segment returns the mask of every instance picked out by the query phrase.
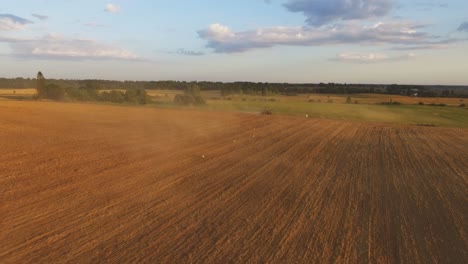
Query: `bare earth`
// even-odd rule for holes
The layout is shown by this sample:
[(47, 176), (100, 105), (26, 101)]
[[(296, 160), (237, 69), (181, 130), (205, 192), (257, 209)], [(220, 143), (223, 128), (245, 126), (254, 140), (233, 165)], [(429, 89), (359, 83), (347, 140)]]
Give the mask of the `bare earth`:
[(0, 101), (0, 263), (95, 263), (99, 262), (172, 263), (265, 263), (467, 263), (468, 171), (468, 130), (387, 125), (248, 114), (223, 113), (85, 104)]

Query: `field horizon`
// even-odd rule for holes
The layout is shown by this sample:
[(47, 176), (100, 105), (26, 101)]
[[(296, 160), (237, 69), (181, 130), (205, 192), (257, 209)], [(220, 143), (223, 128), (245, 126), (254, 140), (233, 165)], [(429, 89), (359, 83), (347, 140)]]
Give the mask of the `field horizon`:
[[(192, 106), (182, 106), (174, 103), (174, 97), (184, 93), (183, 91), (167, 90), (146, 90), (150, 99), (147, 105), (155, 108), (190, 109), (229, 112), (260, 113), (268, 108), (274, 114), (325, 119), (358, 121), (374, 123), (400, 124), (426, 126), (468, 128), (468, 108), (465, 104), (465, 98), (447, 97), (418, 97), (383, 94), (304, 94), (292, 96), (279, 95), (265, 96), (239, 95), (222, 96), (220, 91), (202, 91), (201, 95), (206, 101), (206, 105)], [(37, 90), (32, 89), (0, 89), (0, 100), (16, 100), (25, 101), (32, 100)], [(110, 105), (120, 105), (107, 102), (91, 101), (87, 103)], [(84, 103), (76, 100), (64, 100), (70, 103)], [(111, 91), (103, 89), (99, 93)], [(398, 103), (392, 105), (388, 103)], [(135, 106), (133, 103), (128, 105)]]

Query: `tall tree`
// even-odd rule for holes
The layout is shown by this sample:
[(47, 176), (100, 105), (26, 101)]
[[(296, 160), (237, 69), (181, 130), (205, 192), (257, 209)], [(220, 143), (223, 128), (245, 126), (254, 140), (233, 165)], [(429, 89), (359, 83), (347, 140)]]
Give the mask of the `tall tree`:
[(41, 71), (40, 70), (37, 74), (37, 78), (36, 83), (37, 81), (36, 85), (37, 93), (39, 97), (44, 94), (45, 90), (45, 79)]

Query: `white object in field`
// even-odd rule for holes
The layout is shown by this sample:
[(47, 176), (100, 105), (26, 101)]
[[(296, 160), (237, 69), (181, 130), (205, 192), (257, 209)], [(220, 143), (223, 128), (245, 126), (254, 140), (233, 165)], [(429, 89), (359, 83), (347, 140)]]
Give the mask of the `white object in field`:
[(205, 158), (205, 155), (202, 155), (202, 158)]
[(307, 114), (304, 116), (307, 118), (310, 116)]

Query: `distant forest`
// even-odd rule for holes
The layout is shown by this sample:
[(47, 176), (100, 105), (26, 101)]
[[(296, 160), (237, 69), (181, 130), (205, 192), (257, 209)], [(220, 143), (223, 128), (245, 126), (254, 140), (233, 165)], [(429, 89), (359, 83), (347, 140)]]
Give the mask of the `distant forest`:
[[(377, 93), (386, 94), (397, 94), (410, 96), (429, 97), (468, 97), (468, 86), (447, 86), (409, 85), (398, 85), (358, 84), (322, 83), (314, 84), (306, 83), (302, 84), (280, 83), (230, 82), (231, 83), (215, 82), (196, 82), (174, 81), (122, 81), (100, 80), (75, 80), (47, 79), (47, 82), (65, 88), (78, 88), (116, 90), (141, 89), (152, 90), (177, 90), (184, 91), (196, 84), (202, 91), (220, 90), (223, 96), (236, 94), (257, 95), (267, 96), (276, 94), (291, 95), (310, 93), (337, 94)], [(15, 89), (30, 88), (36, 88), (36, 79), (22, 78), (0, 78), (0, 88), (11, 88)]]

